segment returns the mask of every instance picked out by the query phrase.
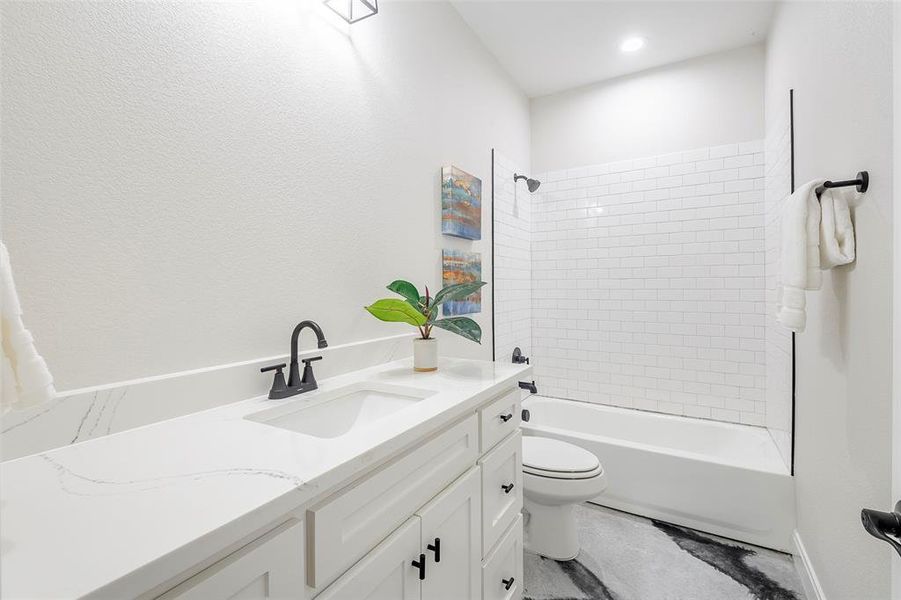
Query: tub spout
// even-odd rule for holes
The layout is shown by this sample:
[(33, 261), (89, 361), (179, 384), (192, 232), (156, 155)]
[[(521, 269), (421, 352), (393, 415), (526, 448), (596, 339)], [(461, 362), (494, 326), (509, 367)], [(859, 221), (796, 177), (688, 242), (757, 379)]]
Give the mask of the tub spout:
[(538, 392), (537, 387), (534, 380), (530, 382), (520, 381), (518, 386), (522, 389), (528, 390), (532, 394), (537, 394)]

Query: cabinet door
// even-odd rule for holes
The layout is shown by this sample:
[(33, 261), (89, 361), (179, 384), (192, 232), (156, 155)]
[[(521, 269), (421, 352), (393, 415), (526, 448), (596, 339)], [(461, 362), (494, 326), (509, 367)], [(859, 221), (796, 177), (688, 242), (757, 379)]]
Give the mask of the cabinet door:
[(238, 600), (291, 599), (301, 600), (305, 595), (303, 554), (304, 540), (302, 522), (292, 519), (187, 580), (160, 597), (161, 600), (202, 600), (217, 599)]
[(421, 583), (419, 577), (419, 570), (410, 563), (420, 560), (420, 545), (421, 533), (419, 517), (413, 516), (349, 570), (324, 590), (317, 600), (421, 600)]
[(481, 558), (481, 483), (479, 467), (474, 467), (416, 513), (421, 517), (422, 545), (428, 561), (425, 579), (422, 583), (422, 598), (429, 600), (476, 600), (481, 598), (480, 574)]
[(516, 432), (498, 445), (479, 461), (482, 471), (482, 552), (487, 555), (509, 526), (520, 513), (523, 505), (522, 487), (523, 481), (521, 432)]
[(520, 515), (506, 532), (497, 546), (486, 558), (482, 573), (483, 585), (483, 600), (521, 600), (523, 588), (523, 541), (522, 516)]

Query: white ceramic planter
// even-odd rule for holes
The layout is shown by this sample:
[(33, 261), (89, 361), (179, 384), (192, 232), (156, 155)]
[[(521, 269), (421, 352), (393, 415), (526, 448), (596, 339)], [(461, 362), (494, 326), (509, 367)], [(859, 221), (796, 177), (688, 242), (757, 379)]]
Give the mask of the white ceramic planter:
[(413, 340), (414, 370), (418, 372), (428, 372), (437, 370), (438, 362), (438, 344), (437, 339), (433, 338), (426, 339), (416, 338)]

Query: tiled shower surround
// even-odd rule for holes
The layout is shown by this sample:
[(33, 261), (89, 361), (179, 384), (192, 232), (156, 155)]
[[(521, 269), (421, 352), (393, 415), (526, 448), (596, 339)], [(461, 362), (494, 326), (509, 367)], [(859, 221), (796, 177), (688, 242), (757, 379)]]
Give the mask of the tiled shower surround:
[(783, 111), (769, 119), (771, 124), (766, 137), (765, 234), (766, 307), (766, 425), (786, 465), (791, 466), (792, 428), (792, 333), (777, 322), (776, 317), (779, 298), (778, 291), (779, 256), (781, 247), (780, 220), (782, 206), (791, 192), (791, 129), (788, 98)]
[(499, 152), (494, 150), (494, 244), (495, 346), (496, 360), (510, 361), (514, 347), (519, 347), (525, 355), (529, 356), (532, 350), (532, 315), (531, 248), (532, 198), (523, 183), (514, 183), (514, 174), (527, 172), (517, 167)]
[(550, 396), (756, 425), (766, 424), (765, 374), (764, 185), (763, 142), (751, 141), (536, 175), (544, 184), (532, 198), (531, 278), (532, 356), (541, 393)]

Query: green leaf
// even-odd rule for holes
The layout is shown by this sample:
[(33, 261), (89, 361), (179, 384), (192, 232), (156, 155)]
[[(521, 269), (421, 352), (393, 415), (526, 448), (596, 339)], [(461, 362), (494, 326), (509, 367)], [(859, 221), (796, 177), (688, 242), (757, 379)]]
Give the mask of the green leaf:
[(378, 319), (388, 322), (402, 322), (417, 326), (425, 325), (427, 318), (405, 300), (390, 298), (377, 300), (370, 306), (364, 308)]
[(418, 290), (412, 283), (404, 280), (396, 280), (387, 286), (387, 289), (400, 295), (409, 301), (415, 306), (418, 304), (420, 297)]
[(477, 281), (451, 285), (444, 288), (437, 293), (433, 302), (433, 307), (450, 300), (460, 300), (475, 293), (487, 283), (483, 281)]
[(472, 319), (468, 317), (451, 317), (435, 321), (432, 325), (446, 330), (461, 336), (469, 340), (480, 344), (480, 341), (482, 332), (480, 326)]

